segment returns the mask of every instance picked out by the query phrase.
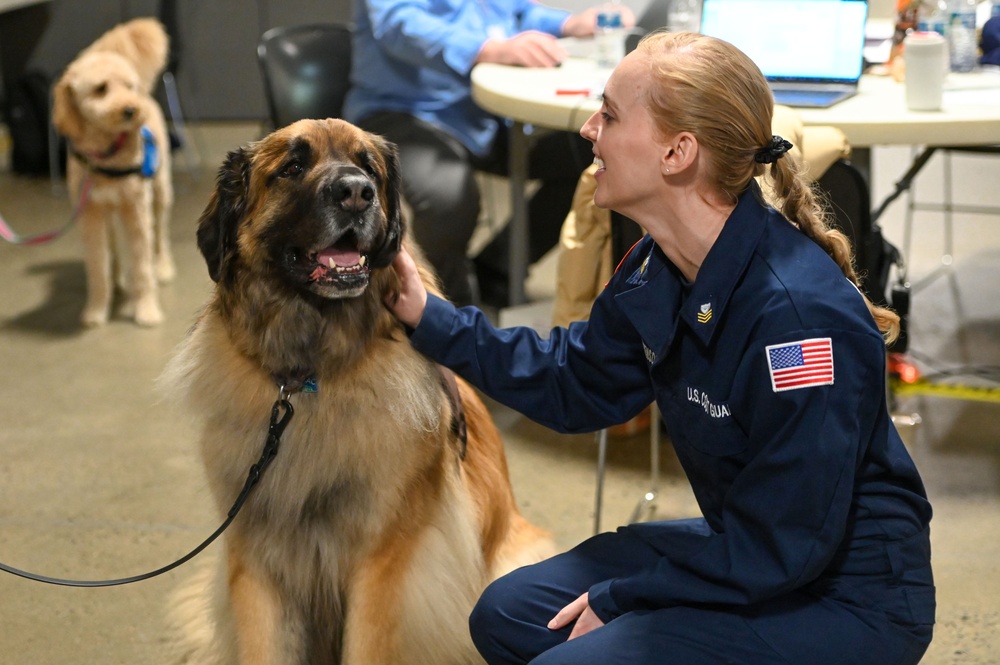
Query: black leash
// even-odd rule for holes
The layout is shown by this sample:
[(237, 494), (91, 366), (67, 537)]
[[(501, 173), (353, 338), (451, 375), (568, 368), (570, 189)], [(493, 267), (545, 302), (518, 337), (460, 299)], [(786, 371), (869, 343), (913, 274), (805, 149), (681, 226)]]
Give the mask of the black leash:
[(24, 571), (0, 563), (0, 570), (28, 579), (55, 585), (78, 587), (105, 587), (123, 585), (152, 578), (178, 567), (196, 556), (220, 536), (236, 517), (254, 487), (277, 453), (281, 436), (294, 412), (283, 385), (279, 391), (279, 396), (272, 407), (268, 433), (261, 456), (257, 462), (251, 466), (243, 488), (229, 511), (226, 519), (218, 529), (203, 542), (186, 555), (174, 562), (161, 568), (144, 574), (120, 579), (89, 581), (72, 580), (50, 577)]

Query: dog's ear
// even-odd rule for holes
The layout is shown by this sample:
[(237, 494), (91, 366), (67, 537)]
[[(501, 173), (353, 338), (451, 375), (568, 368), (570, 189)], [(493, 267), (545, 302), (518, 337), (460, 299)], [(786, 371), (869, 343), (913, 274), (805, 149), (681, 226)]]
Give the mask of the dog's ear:
[(395, 144), (380, 137), (372, 136), (384, 162), (386, 171), (383, 189), (383, 204), (385, 208), (388, 226), (385, 239), (381, 246), (369, 257), (369, 264), (371, 268), (382, 268), (390, 265), (400, 249), (402, 239), (405, 231), (402, 217), (401, 196), (401, 179), (398, 149)]
[(72, 142), (79, 139), (84, 133), (84, 120), (79, 110), (71, 87), (69, 73), (63, 75), (53, 87), (52, 114), (53, 125), (60, 135)]
[(236, 253), (237, 230), (246, 208), (247, 193), (249, 187), (251, 154), (250, 149), (244, 147), (229, 153), (218, 173), (216, 187), (209, 202), (198, 221), (197, 240), (198, 246), (207, 263), (210, 276), (214, 282), (220, 282), (225, 278), (230, 261)]

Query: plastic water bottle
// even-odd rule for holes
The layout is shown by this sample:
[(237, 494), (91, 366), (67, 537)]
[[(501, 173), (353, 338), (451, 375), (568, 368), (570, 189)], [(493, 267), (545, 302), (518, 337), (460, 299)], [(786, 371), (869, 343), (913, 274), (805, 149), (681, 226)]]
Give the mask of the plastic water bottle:
[(687, 31), (690, 32), (699, 32), (701, 19), (701, 0), (672, 0), (669, 5), (667, 20), (667, 26), (670, 31), (675, 32)]
[(950, 13), (947, 0), (932, 0), (922, 6), (918, 17), (917, 30), (921, 32), (935, 32), (947, 38), (947, 28), (950, 22)]
[(596, 19), (594, 59), (598, 67), (605, 68), (614, 68), (625, 55), (625, 33), (623, 25), (621, 9), (615, 4), (600, 7)]
[(973, 70), (977, 67), (978, 51), (976, 40), (976, 14), (977, 4), (975, 0), (952, 0), (949, 9), (948, 39), (951, 70), (955, 72), (968, 72)]
[[(950, 22), (950, 12), (947, 0), (931, 0), (927, 4), (921, 7), (921, 12), (918, 17), (917, 28), (918, 32), (936, 32), (947, 40), (948, 38), (948, 29)], [(950, 71), (950, 54), (946, 52), (945, 62), (944, 66), (946, 71)], [(946, 50), (950, 51), (950, 47)]]

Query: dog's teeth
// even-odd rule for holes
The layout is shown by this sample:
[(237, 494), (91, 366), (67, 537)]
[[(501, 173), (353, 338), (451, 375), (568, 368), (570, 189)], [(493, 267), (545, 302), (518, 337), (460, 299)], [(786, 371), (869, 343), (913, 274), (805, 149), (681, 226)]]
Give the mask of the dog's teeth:
[(331, 268), (337, 268), (337, 265), (335, 261), (332, 257), (328, 257), (328, 261), (330, 269)]
[(359, 261), (359, 265), (363, 267), (365, 266), (367, 261), (367, 257), (364, 255), (362, 255)]

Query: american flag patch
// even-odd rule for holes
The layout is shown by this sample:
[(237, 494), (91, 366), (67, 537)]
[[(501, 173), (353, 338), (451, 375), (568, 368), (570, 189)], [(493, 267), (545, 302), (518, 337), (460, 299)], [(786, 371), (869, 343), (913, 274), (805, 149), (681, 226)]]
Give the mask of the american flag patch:
[(817, 338), (765, 347), (773, 390), (777, 392), (821, 385), (829, 385), (834, 383), (834, 374), (832, 344), (831, 338)]

